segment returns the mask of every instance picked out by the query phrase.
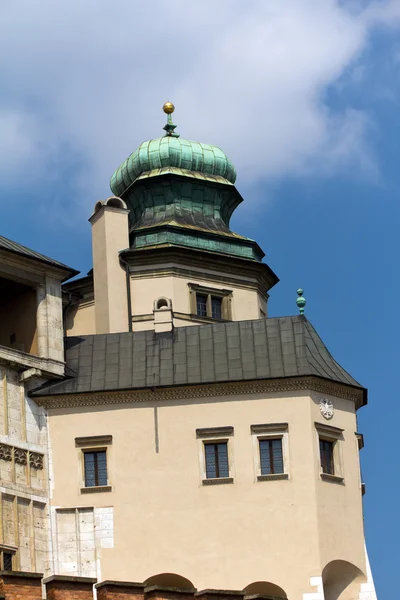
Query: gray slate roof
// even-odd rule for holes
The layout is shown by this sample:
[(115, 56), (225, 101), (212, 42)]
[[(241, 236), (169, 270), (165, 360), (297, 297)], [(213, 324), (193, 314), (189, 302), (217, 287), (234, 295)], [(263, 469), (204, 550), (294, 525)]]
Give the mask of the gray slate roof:
[(36, 260), (61, 269), (65, 270), (69, 272), (68, 278), (79, 273), (80, 272), (60, 262), (39, 253), (35, 251), (9, 239), (5, 237), (0, 235), (0, 250), (3, 250), (26, 257), (30, 259)]
[(306, 376), (316, 376), (363, 389), (333, 358), (309, 321), (303, 316), (293, 316), (175, 328), (174, 333), (156, 334), (151, 330), (141, 332), (93, 335), (66, 338), (66, 357), (68, 372), (72, 378), (45, 386), (33, 392), (32, 396), (43, 396), (167, 386)]

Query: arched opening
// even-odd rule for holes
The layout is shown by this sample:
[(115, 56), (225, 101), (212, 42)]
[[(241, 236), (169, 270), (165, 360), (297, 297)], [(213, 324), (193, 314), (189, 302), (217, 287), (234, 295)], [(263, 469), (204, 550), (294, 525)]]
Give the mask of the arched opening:
[(168, 298), (164, 297), (160, 297), (154, 301), (154, 310), (158, 310), (167, 309), (171, 308), (171, 300)]
[(249, 585), (243, 590), (246, 596), (260, 595), (268, 597), (272, 597), (276, 598), (287, 599), (287, 594), (282, 588), (277, 585), (270, 582), (263, 581), (254, 582)]
[(126, 209), (127, 207), (126, 203), (120, 198), (119, 198), (115, 196), (113, 197), (109, 197), (104, 203), (108, 206), (122, 209)]
[(341, 560), (335, 560), (327, 564), (322, 572), (323, 585), (325, 600), (352, 600), (357, 597), (360, 589), (360, 583), (365, 582), (365, 577), (361, 570), (349, 562)]
[(179, 575), (172, 573), (162, 573), (148, 578), (145, 582), (146, 586), (152, 586), (154, 585), (166, 587), (171, 587), (191, 590), (195, 589), (191, 581)]

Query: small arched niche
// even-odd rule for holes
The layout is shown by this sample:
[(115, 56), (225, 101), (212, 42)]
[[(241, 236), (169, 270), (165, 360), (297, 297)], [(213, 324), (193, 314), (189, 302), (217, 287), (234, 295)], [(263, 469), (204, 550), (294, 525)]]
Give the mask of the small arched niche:
[(171, 573), (163, 573), (151, 577), (146, 580), (145, 584), (147, 587), (155, 585), (159, 586), (168, 587), (180, 588), (182, 589), (193, 590), (194, 586), (192, 582), (186, 578), (177, 574)]
[(323, 585), (325, 600), (352, 600), (358, 597), (361, 583), (366, 581), (365, 576), (361, 570), (351, 563), (343, 560), (334, 560), (326, 565), (322, 573)]
[(277, 599), (287, 599), (287, 595), (285, 591), (279, 586), (270, 582), (264, 581), (258, 581), (250, 584), (243, 590), (246, 596), (254, 596), (254, 595), (266, 597), (273, 597)]
[(153, 308), (155, 310), (165, 310), (172, 309), (172, 303), (170, 299), (166, 297), (159, 297), (154, 301)]
[(106, 199), (105, 203), (107, 206), (122, 209), (127, 209), (127, 206), (125, 202), (121, 198), (114, 196), (113, 196)]

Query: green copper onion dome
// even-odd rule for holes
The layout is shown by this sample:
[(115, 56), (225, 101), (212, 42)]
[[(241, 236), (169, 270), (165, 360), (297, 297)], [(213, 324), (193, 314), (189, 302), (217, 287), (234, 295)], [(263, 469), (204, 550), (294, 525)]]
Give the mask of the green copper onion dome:
[(142, 143), (139, 148), (128, 157), (112, 176), (110, 186), (113, 194), (123, 199), (129, 211), (130, 250), (134, 251), (172, 247), (211, 252), (261, 262), (264, 253), (255, 242), (231, 231), (230, 220), (234, 211), (243, 199), (235, 186), (236, 170), (222, 150), (215, 146), (182, 139), (175, 131), (176, 127), (172, 120), (174, 105), (169, 101), (162, 107), (168, 118), (164, 128), (165, 136)]
[(216, 146), (201, 143), (184, 139), (174, 132), (175, 126), (172, 122), (171, 114), (175, 108), (169, 102), (164, 105), (164, 111), (169, 116), (165, 128), (167, 134), (163, 137), (147, 141), (140, 145), (138, 149), (129, 156), (115, 172), (111, 178), (110, 185), (113, 194), (120, 196), (144, 173), (168, 167), (177, 168), (187, 171), (200, 173), (206, 175), (221, 177), (234, 185), (236, 178), (236, 172), (235, 168), (223, 151)]

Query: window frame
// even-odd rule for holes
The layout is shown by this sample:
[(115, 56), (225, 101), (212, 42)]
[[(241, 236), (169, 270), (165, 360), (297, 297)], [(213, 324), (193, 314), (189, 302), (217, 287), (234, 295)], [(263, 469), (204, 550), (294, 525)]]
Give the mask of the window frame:
[[(218, 479), (225, 478), (229, 477), (229, 457), (228, 440), (214, 440), (212, 441), (204, 441), (203, 444), (204, 446), (205, 464), (206, 479)], [(208, 476), (207, 469), (207, 448), (213, 448), (214, 462), (215, 473), (216, 473), (215, 477)], [(219, 450), (222, 446), (226, 447), (226, 458), (227, 474), (220, 475), (223, 466), (222, 459)]]
[[(343, 436), (343, 429), (319, 422), (315, 422), (317, 449), (318, 456), (319, 474), (321, 480), (336, 483), (344, 484), (344, 469), (342, 445), (344, 439)], [(321, 441), (325, 441), (333, 444), (332, 451), (333, 473), (328, 473), (323, 470), (321, 451), (320, 444)]]
[[(198, 320), (203, 320), (206, 322), (211, 322), (232, 321), (232, 298), (233, 294), (232, 290), (214, 288), (191, 283), (189, 283), (190, 307), (190, 313), (192, 318)], [(197, 311), (197, 295), (206, 297), (206, 315), (199, 315)], [(221, 299), (221, 318), (213, 317), (212, 302), (212, 298), (217, 298)]]
[[(17, 553), (18, 549), (13, 546), (9, 546), (5, 544), (0, 544), (0, 568), (3, 570), (14, 571), (18, 570), (18, 566)], [(4, 554), (11, 555), (11, 569), (6, 569), (4, 565)]]
[[(103, 487), (108, 485), (108, 479), (107, 456), (107, 448), (106, 447), (102, 448), (84, 449), (82, 450), (84, 466), (83, 464), (84, 472), (84, 488), (99, 487)], [(87, 485), (86, 466), (86, 456), (93, 453), (94, 457), (94, 479), (95, 481), (94, 485)], [(97, 454), (104, 453), (105, 457), (106, 481), (105, 483), (99, 483), (99, 471)]]
[[(279, 480), (285, 480), (289, 479), (289, 453), (288, 432), (289, 430), (288, 423), (269, 423), (267, 424), (254, 424), (250, 426), (253, 449), (253, 457), (255, 478), (255, 482), (259, 482)], [(283, 471), (282, 473), (275, 473), (263, 474), (261, 467), (261, 453), (260, 442), (266, 440), (270, 441), (280, 439), (281, 440)]]
[[(272, 436), (259, 436), (258, 438), (260, 467), (260, 475), (279, 475), (284, 474), (284, 464), (283, 441), (283, 436)], [(271, 471), (268, 473), (263, 473), (263, 470), (261, 450), (262, 442), (268, 442), (269, 444), (268, 449), (269, 459)], [(280, 449), (282, 464), (282, 471), (276, 471), (275, 457), (274, 456), (273, 446), (271, 442), (274, 442), (279, 440), (280, 444)]]
[[(334, 453), (335, 445), (335, 440), (327, 439), (323, 436), (319, 436), (319, 445), (320, 457), (321, 473), (325, 475), (335, 475), (335, 457)], [(329, 459), (327, 456), (327, 447), (324, 445), (329, 445)]]
[[(200, 486), (216, 485), (221, 484), (230, 484), (234, 483), (233, 441), (234, 428), (230, 426), (224, 427), (216, 427), (196, 429), (196, 436), (198, 444), (199, 467), (200, 481)], [(219, 444), (225, 443), (227, 448), (228, 476), (212, 478), (207, 476), (206, 461), (206, 445)]]
[[(112, 441), (112, 435), (101, 435), (99, 436), (93, 436), (79, 437), (75, 438), (75, 444), (80, 456), (79, 460), (80, 464), (80, 494), (102, 492), (112, 492), (111, 478), (110, 475), (111, 471)], [(106, 466), (107, 481), (106, 485), (98, 485), (90, 486), (86, 485), (85, 460), (85, 453), (105, 452)]]

